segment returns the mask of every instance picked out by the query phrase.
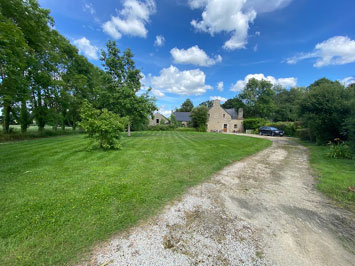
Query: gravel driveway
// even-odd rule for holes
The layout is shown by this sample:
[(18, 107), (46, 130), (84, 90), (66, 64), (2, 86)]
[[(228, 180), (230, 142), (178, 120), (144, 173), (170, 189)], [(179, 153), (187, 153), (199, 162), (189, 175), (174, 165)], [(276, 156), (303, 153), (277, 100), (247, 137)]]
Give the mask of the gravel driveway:
[(309, 167), (307, 149), (290, 139), (275, 137), (270, 148), (227, 167), (213, 176), (209, 181), (190, 189), (178, 200), (165, 208), (160, 215), (141, 225), (114, 238), (94, 251), (89, 265), (313, 265), (355, 265), (355, 218), (353, 214), (337, 207), (329, 200), (315, 189), (315, 180)]

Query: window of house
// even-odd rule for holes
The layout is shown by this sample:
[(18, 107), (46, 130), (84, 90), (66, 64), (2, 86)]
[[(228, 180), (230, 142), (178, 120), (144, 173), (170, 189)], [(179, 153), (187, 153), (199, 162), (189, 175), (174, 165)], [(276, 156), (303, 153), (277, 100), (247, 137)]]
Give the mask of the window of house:
[(159, 124), (159, 119), (156, 119), (156, 123)]
[(234, 129), (237, 129), (238, 125), (237, 127), (237, 124), (234, 124)]
[(223, 118), (225, 118), (225, 114), (223, 114)]

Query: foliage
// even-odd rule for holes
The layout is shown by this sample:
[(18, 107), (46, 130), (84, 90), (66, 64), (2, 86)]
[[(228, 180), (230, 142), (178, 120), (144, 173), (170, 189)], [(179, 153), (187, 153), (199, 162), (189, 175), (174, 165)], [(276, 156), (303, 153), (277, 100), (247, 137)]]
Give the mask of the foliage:
[(301, 140), (308, 141), (315, 141), (315, 137), (311, 134), (311, 132), (309, 128), (300, 128), (296, 130), (296, 136), (300, 138)]
[(193, 110), (194, 106), (191, 100), (190, 99), (186, 99), (182, 104), (180, 108), (176, 110), (179, 112), (191, 112)]
[(329, 148), (328, 155), (330, 158), (337, 159), (355, 159), (355, 154), (352, 153), (350, 148), (348, 144), (341, 140), (337, 138), (332, 142), (331, 140), (328, 144)]
[(264, 125), (274, 127), (279, 129), (283, 131), (284, 131), (285, 135), (288, 136), (296, 136), (297, 124), (293, 122), (268, 122)]
[(243, 101), (244, 105), (244, 110), (246, 117), (252, 117), (271, 118), (273, 113), (275, 109), (275, 105), (273, 99), (275, 92), (272, 88), (272, 84), (265, 80), (258, 80), (252, 77), (248, 82), (243, 92), (238, 95), (238, 98)]
[(133, 55), (130, 49), (125, 50), (122, 54), (115, 41), (108, 41), (106, 45), (107, 51), (102, 51), (102, 55), (101, 60), (106, 71), (107, 90), (103, 91), (100, 96), (99, 103), (100, 108), (106, 108), (110, 111), (115, 113), (122, 117), (128, 117), (129, 119), (128, 127), (130, 128), (131, 124), (144, 123), (148, 115), (152, 115), (157, 108), (153, 100), (149, 95), (149, 91), (137, 96), (142, 86), (140, 82), (142, 76), (139, 70), (135, 66), (133, 59)]
[(86, 152), (82, 147), (87, 145), (88, 139), (80, 135), (51, 138), (1, 145), (0, 154), (0, 185), (1, 189), (0, 198), (1, 205), (0, 226), (0, 265), (76, 265), (89, 249), (96, 244), (108, 239), (113, 235), (128, 229), (144, 219), (153, 216), (167, 204), (184, 193), (186, 189), (206, 180), (214, 173), (233, 162), (244, 158), (269, 146), (271, 142), (267, 140), (218, 134), (191, 132), (147, 132), (133, 132), (131, 139), (124, 137), (120, 140), (125, 148), (118, 152), (104, 152), (100, 150)]
[(281, 87), (275, 86), (274, 89), (276, 93), (274, 97), (275, 108), (274, 113), (272, 117), (273, 121), (295, 121), (299, 119), (299, 106), (304, 96), (305, 92), (305, 88), (300, 87), (296, 88), (292, 88), (288, 90)]
[(205, 106), (199, 106), (195, 108), (194, 108), (191, 113), (192, 126), (198, 130), (198, 131), (203, 132), (207, 131), (208, 113), (208, 108)]
[(345, 123), (345, 128), (347, 132), (348, 142), (349, 140), (349, 145), (351, 149), (353, 154), (355, 154), (355, 84), (352, 84), (347, 88), (350, 95), (350, 99), (351, 99), (349, 102), (350, 115), (346, 118)]
[(209, 108), (211, 108), (213, 105), (213, 101), (209, 100), (205, 101), (199, 104), (199, 106), (205, 106)]
[(221, 105), (222, 107), (222, 108), (226, 109), (230, 109), (234, 108), (236, 110), (240, 109), (238, 108), (243, 108), (245, 107), (243, 101), (237, 97), (235, 97), (231, 99), (228, 99), (225, 103)]
[(147, 130), (150, 131), (171, 131), (175, 129), (175, 127), (171, 125), (165, 125), (161, 124), (161, 125), (148, 126)]
[(243, 125), (245, 130), (255, 130), (262, 126), (264, 126), (266, 124), (266, 120), (263, 118), (247, 118), (243, 120)]
[[(121, 147), (119, 141), (121, 132), (123, 132), (128, 122), (127, 118), (122, 118), (116, 114), (111, 112), (106, 109), (99, 110), (94, 108), (88, 102), (84, 102), (80, 112), (81, 118), (80, 127), (86, 132), (91, 139), (98, 141), (99, 147), (106, 150), (111, 149), (118, 149)], [(90, 147), (94, 147), (94, 143), (92, 143)]]
[(324, 144), (333, 139), (338, 138), (342, 138), (344, 130), (344, 123), (346, 118), (350, 113), (349, 107), (347, 103), (349, 99), (349, 95), (346, 89), (340, 83), (322, 79), (312, 84), (308, 89), (308, 90), (300, 104), (300, 113), (305, 126), (310, 129), (311, 134), (315, 136), (316, 142), (320, 144)]
[(171, 114), (170, 118), (171, 124), (172, 126), (176, 128), (176, 127), (180, 126), (181, 123), (177, 121), (176, 116), (173, 114)]

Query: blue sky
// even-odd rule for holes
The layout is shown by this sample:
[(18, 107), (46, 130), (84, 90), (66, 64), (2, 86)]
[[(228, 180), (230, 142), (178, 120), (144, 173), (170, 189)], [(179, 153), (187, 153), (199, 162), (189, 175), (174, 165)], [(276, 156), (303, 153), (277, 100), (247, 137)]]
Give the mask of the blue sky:
[(223, 100), (234, 97), (241, 91), (250, 77), (265, 79), (288, 88), (294, 86), (305, 86), (322, 77), (347, 82), (355, 81), (355, 25), (354, 18), (355, 2), (350, 0), (163, 0), (38, 0), (42, 7), (50, 9), (55, 22), (55, 28), (66, 37), (94, 64), (100, 66), (99, 51), (104, 48), (107, 40), (112, 39), (116, 40), (120, 49), (130, 48), (135, 55), (136, 66), (141, 70), (145, 77), (143, 81), (146, 86), (151, 86), (161, 112), (167, 114), (189, 97), (195, 105), (203, 101), (219, 97)]

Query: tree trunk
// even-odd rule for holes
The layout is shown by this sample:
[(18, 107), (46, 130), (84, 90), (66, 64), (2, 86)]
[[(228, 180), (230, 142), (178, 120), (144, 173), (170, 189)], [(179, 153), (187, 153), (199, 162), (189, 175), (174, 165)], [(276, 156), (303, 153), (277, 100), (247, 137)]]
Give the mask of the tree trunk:
[(132, 136), (131, 135), (131, 126), (129, 122), (128, 124), (128, 130), (127, 128), (128, 137)]
[(21, 110), (20, 115), (21, 131), (22, 133), (26, 133), (28, 126), (30, 122), (30, 114), (29, 114), (27, 109), (26, 100), (23, 99), (21, 102)]
[(11, 107), (10, 103), (9, 103), (6, 101), (4, 101), (4, 105), (2, 106), (4, 106), (3, 110), (4, 114), (3, 126), (3, 130), (5, 133), (9, 133), (10, 129), (10, 117)]

